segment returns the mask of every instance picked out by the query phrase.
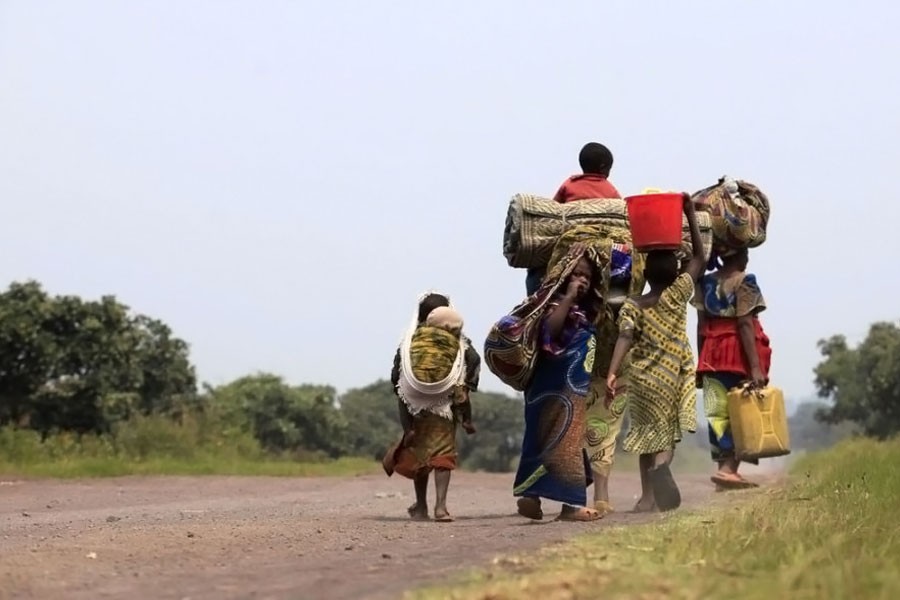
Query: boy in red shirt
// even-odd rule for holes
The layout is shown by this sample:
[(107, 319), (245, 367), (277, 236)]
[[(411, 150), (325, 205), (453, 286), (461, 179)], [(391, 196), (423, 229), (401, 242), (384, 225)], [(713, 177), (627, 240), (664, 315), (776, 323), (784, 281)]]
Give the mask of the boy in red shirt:
[(583, 147), (579, 155), (579, 161), (583, 174), (570, 176), (562, 185), (553, 199), (561, 204), (579, 200), (590, 199), (617, 198), (621, 197), (618, 191), (608, 179), (613, 162), (613, 156), (610, 150), (600, 143), (590, 142)]
[[(608, 179), (613, 163), (613, 156), (610, 150), (602, 144), (595, 142), (590, 142), (583, 147), (579, 155), (579, 161), (583, 174), (570, 176), (561, 186), (554, 197), (555, 202), (564, 203), (588, 199), (621, 198), (619, 192)], [(529, 296), (538, 290), (545, 274), (546, 268), (530, 268), (527, 273), (526, 284), (526, 289)]]

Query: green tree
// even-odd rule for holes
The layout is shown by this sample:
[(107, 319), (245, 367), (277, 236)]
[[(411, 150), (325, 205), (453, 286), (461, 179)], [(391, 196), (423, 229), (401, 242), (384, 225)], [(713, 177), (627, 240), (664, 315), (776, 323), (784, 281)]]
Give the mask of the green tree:
[(350, 390), (340, 397), (340, 409), (347, 421), (347, 436), (349, 451), (353, 455), (369, 457), (381, 460), (388, 448), (398, 440), (401, 434), (398, 400), (389, 381), (381, 380), (363, 388)]
[(473, 419), (479, 431), (473, 436), (462, 435), (459, 446), (460, 464), (469, 469), (496, 472), (507, 472), (514, 469), (520, 453), (524, 426), (524, 410), (521, 398), (514, 398), (498, 393), (474, 393), (471, 398), (473, 411)]
[(196, 386), (194, 371), (189, 361), (187, 344), (173, 337), (164, 324), (140, 315), (133, 315), (112, 296), (105, 296), (98, 301), (85, 301), (76, 296), (49, 296), (37, 282), (13, 283), (0, 297), (0, 425), (11, 423), (31, 427), (45, 433), (57, 429), (80, 432), (108, 431), (116, 421), (127, 419), (134, 411), (146, 414), (168, 412), (177, 404), (195, 396)]
[(250, 430), (265, 449), (272, 452), (321, 452), (333, 458), (347, 453), (347, 421), (336, 406), (334, 389), (328, 386), (305, 385), (291, 386), (285, 383), (280, 376), (264, 373), (240, 378), (226, 385), (215, 388), (209, 388), (206, 402), (223, 411), (227, 422)]
[(848, 421), (858, 424), (866, 435), (884, 439), (900, 431), (900, 326), (891, 322), (880, 322), (872, 325), (865, 340), (855, 348), (850, 348), (844, 336), (839, 335), (819, 342), (819, 347), (824, 359), (815, 369), (815, 381), (819, 396), (830, 400), (832, 404), (829, 408), (821, 410), (818, 416), (822, 421), (833, 424)]

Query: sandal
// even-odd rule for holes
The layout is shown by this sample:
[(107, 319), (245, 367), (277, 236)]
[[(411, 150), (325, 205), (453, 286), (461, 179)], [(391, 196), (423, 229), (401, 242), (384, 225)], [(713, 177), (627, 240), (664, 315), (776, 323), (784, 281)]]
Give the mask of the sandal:
[(718, 488), (726, 490), (734, 490), (754, 488), (759, 487), (759, 485), (749, 481), (737, 474), (718, 472), (710, 478), (711, 480)]
[(681, 496), (680, 491), (673, 477), (668, 464), (664, 464), (652, 469), (648, 473), (650, 481), (657, 507), (662, 511), (667, 511), (677, 509), (681, 504)]
[(556, 521), (577, 522), (587, 522), (599, 520), (603, 517), (597, 510), (589, 508), (564, 505), (563, 510), (557, 518)]
[(534, 520), (543, 520), (543, 515), (540, 498), (522, 497), (517, 500), (518, 514), (526, 518)]
[(436, 513), (434, 518), (435, 522), (444, 523), (454, 522), (454, 518), (449, 514), (450, 513), (439, 516)]

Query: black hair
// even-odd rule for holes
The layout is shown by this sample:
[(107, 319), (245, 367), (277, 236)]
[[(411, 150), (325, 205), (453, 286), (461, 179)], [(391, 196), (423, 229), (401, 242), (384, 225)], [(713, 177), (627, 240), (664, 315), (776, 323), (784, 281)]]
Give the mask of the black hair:
[(431, 312), (438, 307), (449, 307), (449, 298), (441, 294), (431, 293), (426, 296), (419, 304), (418, 319), (419, 323), (424, 323)]
[(648, 253), (644, 270), (646, 281), (653, 287), (667, 287), (673, 284), (679, 273), (679, 262), (675, 252), (670, 250), (653, 250)]
[(732, 254), (730, 254), (721, 258), (721, 263), (723, 267), (738, 266), (743, 269), (746, 265), (749, 259), (749, 251), (745, 248), (736, 251)]
[(595, 142), (590, 142), (583, 147), (579, 155), (579, 162), (583, 172), (586, 173), (597, 174), (605, 176), (609, 175), (613, 164), (613, 156), (610, 150), (602, 144)]

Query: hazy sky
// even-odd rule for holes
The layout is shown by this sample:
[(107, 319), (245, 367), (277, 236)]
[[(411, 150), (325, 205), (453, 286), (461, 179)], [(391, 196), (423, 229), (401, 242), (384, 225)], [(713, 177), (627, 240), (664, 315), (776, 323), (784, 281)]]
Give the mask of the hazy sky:
[[(344, 390), (388, 375), (395, 347), (421, 290), (433, 287), (449, 293), (466, 318), (468, 332), (479, 346), (491, 324), (523, 298), (525, 273), (508, 267), (500, 249), (508, 201), (516, 191), (551, 195), (565, 177), (577, 171), (577, 151), (590, 139), (605, 142), (616, 154), (612, 180), (625, 195), (651, 186), (695, 191), (726, 173), (757, 183), (773, 202), (768, 242), (750, 256), (770, 308), (763, 317), (774, 346), (773, 380), (794, 397), (810, 394), (817, 339), (841, 332), (858, 342), (873, 320), (899, 318), (896, 258), (900, 250), (898, 174), (900, 163), (900, 4), (893, 2), (548, 2), (544, 1), (432, 2), (136, 1), (0, 1), (0, 281), (38, 279), (49, 291), (95, 298), (110, 292), (134, 309), (165, 320), (189, 343), (202, 380), (217, 384), (258, 369), (280, 373), (293, 382), (325, 382)], [(503, 385), (485, 370), (483, 388), (502, 391)]]

